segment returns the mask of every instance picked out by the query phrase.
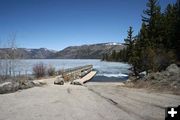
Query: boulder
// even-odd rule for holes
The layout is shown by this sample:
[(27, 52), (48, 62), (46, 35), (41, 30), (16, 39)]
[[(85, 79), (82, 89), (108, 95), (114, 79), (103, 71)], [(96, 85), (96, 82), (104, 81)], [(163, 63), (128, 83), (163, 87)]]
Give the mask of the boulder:
[(41, 86), (40, 82), (37, 80), (33, 80), (35, 81), (32, 81), (35, 86)]
[(20, 89), (25, 89), (34, 87), (36, 85), (32, 82), (34, 81), (28, 81), (26, 82), (25, 82), (20, 85)]
[(40, 86), (48, 84), (43, 80), (33, 80), (35, 81), (31, 81), (33, 82), (35, 86)]
[(42, 85), (46, 85), (48, 83), (43, 80), (39, 80), (39, 83)]
[(172, 64), (166, 68), (166, 71), (169, 72), (170, 75), (179, 74), (180, 73), (180, 69), (176, 64)]
[(76, 85), (82, 85), (84, 83), (80, 83), (82, 82), (78, 79), (73, 81), (72, 80), (71, 84)]
[(144, 71), (140, 73), (139, 74), (140, 78), (142, 78), (148, 74), (146, 73), (148, 72)]
[(54, 84), (60, 85), (64, 85), (64, 79), (60, 77), (58, 77), (54, 82)]
[(161, 81), (167, 80), (167, 74), (166, 76), (164, 72), (157, 72), (155, 73), (150, 73), (146, 76), (145, 77), (146, 80), (154, 81), (158, 81), (156, 82)]
[(0, 94), (12, 92), (17, 91), (19, 88), (19, 83), (17, 82), (5, 82), (1, 84), (0, 85)]

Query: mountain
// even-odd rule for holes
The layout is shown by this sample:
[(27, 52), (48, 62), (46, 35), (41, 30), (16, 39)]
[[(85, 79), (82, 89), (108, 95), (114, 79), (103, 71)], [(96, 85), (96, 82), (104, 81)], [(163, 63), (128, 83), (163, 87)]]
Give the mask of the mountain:
[[(14, 53), (17, 53), (18, 58), (27, 59), (46, 59), (54, 57), (54, 54), (58, 51), (49, 50), (45, 48), (35, 49), (20, 48), (16, 48), (14, 51), (16, 52)], [(12, 49), (8, 48), (0, 48), (0, 55), (3, 59), (4, 56), (7, 56), (8, 57), (12, 51)]]
[[(100, 59), (104, 53), (110, 54), (114, 50), (119, 51), (125, 47), (125, 46), (119, 43), (116, 43), (112, 42), (110, 43), (104, 43), (87, 45), (75, 46), (71, 46), (64, 49), (60, 51), (56, 51), (47, 49), (46, 48), (34, 49), (20, 48), (16, 48), (14, 51), (19, 54), (16, 56), (20, 56), (17, 58), (28, 59), (59, 59), (57, 58), (64, 59)], [(11, 55), (12, 51), (12, 49), (8, 48), (0, 48), (0, 58), (4, 58), (5, 56), (7, 57)]]
[(114, 43), (114, 42), (112, 43), (104, 43), (88, 45), (76, 46), (71, 46), (64, 49), (60, 51), (55, 54), (55, 58), (72, 59), (99, 59), (103, 57), (101, 56), (105, 53), (109, 54), (112, 53), (113, 50), (118, 51), (119, 51), (125, 47), (125, 46), (119, 43)]

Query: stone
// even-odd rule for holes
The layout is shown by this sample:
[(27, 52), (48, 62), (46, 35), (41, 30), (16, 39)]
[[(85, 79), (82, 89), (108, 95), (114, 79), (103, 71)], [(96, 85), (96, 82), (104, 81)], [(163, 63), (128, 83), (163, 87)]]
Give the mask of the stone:
[(64, 79), (60, 77), (58, 77), (54, 82), (54, 84), (60, 85), (64, 85)]
[(19, 83), (17, 82), (5, 82), (1, 84), (0, 85), (0, 94), (12, 92), (17, 91), (19, 88)]
[(41, 86), (40, 82), (37, 80), (33, 80), (35, 81), (31, 81), (33, 82), (35, 86)]
[(166, 68), (166, 71), (170, 73), (170, 75), (179, 74), (180, 73), (180, 69), (176, 64), (172, 64)]
[(42, 85), (46, 85), (48, 83), (43, 80), (39, 80), (39, 83)]
[(40, 86), (48, 84), (43, 80), (33, 80), (35, 81), (31, 81), (33, 82), (35, 86)]
[(34, 87), (36, 85), (32, 82), (34, 81), (28, 81), (26, 82), (25, 82), (20, 85), (20, 89), (25, 89)]
[(140, 73), (139, 74), (140, 78), (142, 78), (146, 75), (148, 74), (146, 73), (148, 72), (144, 71)]
[(79, 80), (79, 79), (72, 81), (71, 84), (76, 85), (82, 85), (82, 84)]

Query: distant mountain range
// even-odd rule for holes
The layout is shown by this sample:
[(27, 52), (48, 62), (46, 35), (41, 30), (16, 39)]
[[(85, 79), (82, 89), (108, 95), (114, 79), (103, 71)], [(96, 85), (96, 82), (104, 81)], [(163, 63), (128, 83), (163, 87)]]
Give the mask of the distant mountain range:
[[(87, 45), (75, 46), (71, 46), (64, 49), (60, 51), (56, 51), (47, 49), (45, 48), (35, 49), (17, 48), (16, 50), (20, 57), (20, 58), (25, 59), (59, 59), (57, 58), (64, 59), (99, 59), (101, 58), (103, 54), (107, 53), (108, 54), (112, 53), (113, 50), (118, 51), (119, 51), (125, 47), (123, 44), (111, 42), (112, 43), (103, 43)], [(8, 48), (0, 48), (0, 57), (3, 58), (3, 56), (7, 56), (9, 51), (12, 49)]]
[(105, 53), (108, 53), (109, 54), (114, 50), (119, 51), (124, 48), (124, 45), (117, 43), (101, 43), (99, 44), (86, 45), (78, 46), (71, 46), (64, 49), (56, 53), (55, 57), (58, 58), (64, 58), (69, 59), (67, 58), (78, 59), (98, 59), (103, 57), (101, 56)]

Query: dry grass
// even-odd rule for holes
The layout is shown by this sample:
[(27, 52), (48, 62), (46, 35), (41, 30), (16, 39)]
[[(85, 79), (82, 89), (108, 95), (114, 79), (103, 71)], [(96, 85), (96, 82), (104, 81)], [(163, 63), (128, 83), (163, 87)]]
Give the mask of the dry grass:
[(40, 78), (45, 76), (46, 72), (46, 67), (43, 63), (40, 63), (36, 64), (33, 68), (33, 72), (36, 78)]
[(156, 92), (167, 93), (173, 94), (180, 95), (180, 90), (179, 92), (180, 87), (179, 86), (175, 87), (172, 86), (166, 82), (162, 83), (155, 81), (151, 81), (145, 80), (147, 81), (138, 80), (137, 81), (133, 81), (127, 82), (125, 84), (126, 87), (135, 88), (143, 88), (148, 90), (152, 92)]

